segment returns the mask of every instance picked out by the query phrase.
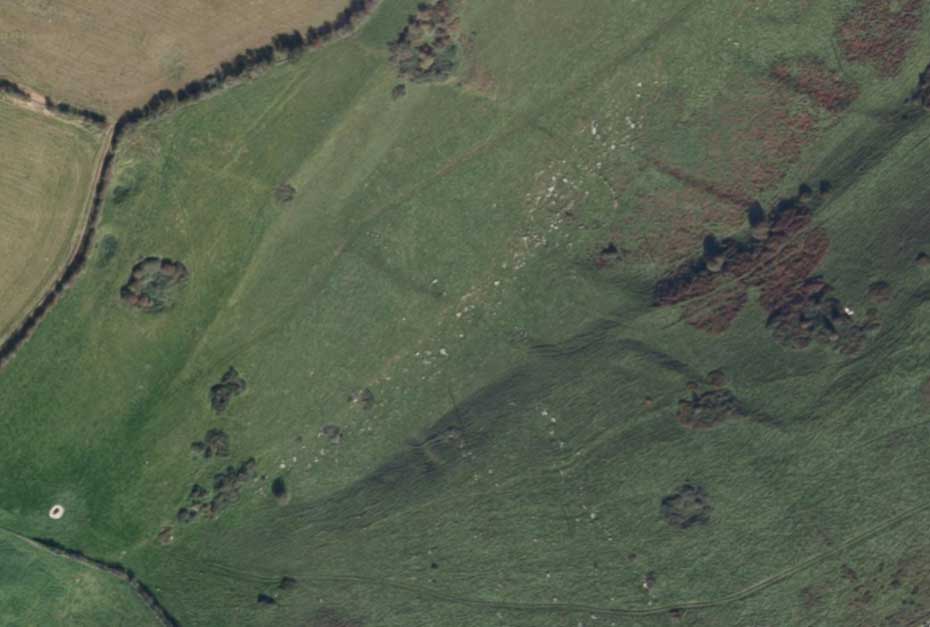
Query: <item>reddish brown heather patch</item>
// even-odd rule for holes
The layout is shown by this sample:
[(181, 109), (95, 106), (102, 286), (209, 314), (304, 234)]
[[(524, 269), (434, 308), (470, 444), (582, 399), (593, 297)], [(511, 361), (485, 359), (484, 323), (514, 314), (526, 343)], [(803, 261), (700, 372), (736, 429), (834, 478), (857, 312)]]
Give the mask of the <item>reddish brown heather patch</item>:
[(842, 21), (837, 30), (837, 38), (846, 58), (852, 62), (869, 64), (876, 68), (882, 76), (888, 77), (896, 75), (915, 42), (915, 38), (921, 26), (924, 0), (864, 0)]
[(783, 86), (809, 98), (828, 111), (835, 113), (843, 111), (851, 105), (859, 95), (859, 89), (856, 84), (845, 80), (840, 73), (825, 66), (821, 60), (813, 58), (805, 58), (777, 64), (770, 70), (770, 76)]
[(811, 226), (811, 210), (792, 199), (773, 211), (766, 222), (754, 227), (755, 238), (747, 242), (726, 239), (718, 243), (711, 259), (705, 257), (682, 265), (668, 277), (658, 282), (654, 290), (654, 301), (659, 307), (685, 303), (683, 318), (692, 326), (711, 333), (721, 333), (727, 329), (748, 300), (747, 290), (751, 287), (760, 289), (760, 303), (768, 313), (767, 324), (777, 341), (802, 349), (813, 341), (828, 342), (844, 353), (854, 353), (860, 349), (866, 333), (879, 328), (875, 314), (867, 316), (862, 324), (855, 324), (838, 299), (828, 296), (832, 288), (821, 279), (811, 276), (825, 257), (829, 243), (824, 229)]
[[(745, 215), (745, 204), (721, 200), (716, 196), (697, 188), (687, 187), (660, 190), (639, 200), (639, 210), (626, 215), (622, 220), (622, 226), (615, 241), (624, 242), (622, 248), (625, 254), (629, 251), (629, 257), (638, 261), (647, 260), (663, 264), (678, 263), (689, 255), (695, 240), (703, 236), (709, 223), (728, 230), (736, 230), (743, 223)], [(624, 233), (635, 234), (636, 244), (629, 243), (624, 237)]]
[(720, 292), (716, 294), (714, 299), (706, 299), (689, 302), (684, 307), (683, 316), (691, 325), (705, 332), (716, 335), (724, 332), (730, 325), (748, 301), (748, 293), (741, 285), (722, 287)]
[(743, 166), (733, 171), (737, 176), (749, 181), (751, 192), (757, 195), (782, 181), (790, 168), (800, 158), (803, 148), (810, 143), (816, 136), (817, 119), (809, 111), (797, 106), (799, 97), (783, 89), (773, 89), (769, 104), (771, 108), (765, 115), (753, 120), (748, 128), (743, 129), (740, 136), (747, 142), (758, 150), (754, 159), (745, 162)]

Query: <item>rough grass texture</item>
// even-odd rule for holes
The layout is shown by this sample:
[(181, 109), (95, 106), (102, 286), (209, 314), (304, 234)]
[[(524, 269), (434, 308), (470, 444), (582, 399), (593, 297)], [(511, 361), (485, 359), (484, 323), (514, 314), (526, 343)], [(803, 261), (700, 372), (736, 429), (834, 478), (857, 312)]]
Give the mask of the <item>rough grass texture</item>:
[(0, 75), (9, 76), (64, 101), (100, 109), (113, 116), (144, 101), (161, 88), (175, 88), (212, 70), (217, 63), (247, 48), (265, 44), (273, 34), (307, 27), (333, 18), (346, 4), (346, 0), (288, 0), (281, 2), (245, 2), (204, 0), (147, 2), (114, 0), (35, 2), (28, 0), (11, 0), (0, 5)]
[[(865, 64), (844, 76), (859, 92), (847, 107), (831, 110), (797, 85), (772, 78), (770, 68), (789, 59), (819, 59), (828, 77), (842, 71), (824, 34), (834, 32), (856, 3), (691, 3), (587, 3), (470, 1), (461, 5), (461, 32), (470, 34), (457, 75), (443, 85), (412, 84), (395, 100), (397, 72), (388, 50), (416, 3), (385, 2), (355, 37), (127, 132), (120, 146), (101, 230), (121, 242), (107, 264), (93, 263), (0, 378), (0, 525), (131, 566), (181, 624), (521, 627), (697, 625), (880, 625), (930, 609), (919, 563), (926, 550), (926, 409), (921, 398), (930, 343), (927, 273), (914, 259), (930, 248), (925, 148), (930, 116), (909, 99), (930, 54), (919, 38), (895, 77), (878, 80)], [(802, 350), (773, 338), (760, 284), (745, 290), (746, 307), (713, 337), (680, 319), (687, 302), (654, 307), (653, 287), (683, 260), (695, 258), (707, 233), (748, 241), (747, 204), (754, 201), (769, 209), (808, 180), (833, 184), (800, 231), (830, 239), (789, 275), (803, 284), (814, 269), (858, 320), (876, 280), (894, 286), (893, 298), (878, 305), (883, 325), (854, 358), (817, 341)], [(121, 304), (118, 292), (134, 262), (149, 255), (183, 260), (191, 274), (173, 308), (149, 317)], [(229, 465), (255, 458), (255, 476), (238, 481), (220, 516), (192, 524), (176, 524), (196, 485), (215, 487)], [(691, 399), (689, 411), (724, 410), (712, 429), (685, 429), (676, 419), (685, 386), (717, 368), (728, 374), (724, 392)], [(713, 511), (685, 529), (663, 517), (663, 501), (685, 486), (700, 486)], [(249, 386), (217, 417), (208, 392), (233, 363)], [(228, 435), (229, 457), (191, 455), (191, 444), (216, 427)], [(891, 578), (864, 565), (900, 570), (901, 592), (890, 592)], [(844, 562), (858, 572), (864, 591), (842, 578)], [(46, 516), (53, 502), (69, 512), (58, 522)], [(493, 92), (457, 83), (477, 75)], [(285, 482), (287, 502), (275, 498), (272, 481)], [(288, 203), (275, 197), (283, 183), (294, 188)], [(299, 582), (291, 591), (277, 589), (284, 576)], [(326, 437), (326, 425), (339, 425), (340, 438)], [(366, 388), (374, 402), (352, 402)]]
[(95, 169), (95, 160), (102, 136), (92, 130), (18, 107), (0, 97), (0, 145), (4, 146), (0, 159), (0, 249), (3, 259), (0, 270), (0, 338), (5, 338), (48, 289), (74, 246), (84, 219)]

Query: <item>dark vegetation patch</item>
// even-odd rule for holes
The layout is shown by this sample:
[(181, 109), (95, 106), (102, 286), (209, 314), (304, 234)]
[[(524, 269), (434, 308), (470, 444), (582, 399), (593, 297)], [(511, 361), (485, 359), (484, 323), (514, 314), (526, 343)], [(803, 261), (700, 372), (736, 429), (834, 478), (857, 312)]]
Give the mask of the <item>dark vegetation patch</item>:
[(210, 429), (205, 435), (203, 440), (193, 442), (191, 445), (192, 452), (197, 456), (201, 456), (205, 459), (209, 459), (214, 456), (225, 457), (229, 455), (229, 439), (227, 434), (221, 430), (217, 429)]
[(406, 85), (401, 83), (396, 85), (392, 90), (391, 94), (393, 99), (396, 100), (406, 95)]
[(298, 579), (288, 576), (283, 576), (278, 585), (278, 589), (282, 591), (286, 591), (294, 589), (298, 586)]
[(856, 84), (848, 81), (837, 71), (829, 68), (818, 58), (803, 58), (779, 63), (773, 66), (770, 72), (771, 77), (788, 88), (813, 100), (816, 104), (830, 112), (841, 112), (850, 106), (859, 96), (859, 89)]
[(702, 486), (686, 483), (681, 486), (672, 494), (662, 498), (660, 510), (661, 514), (668, 524), (681, 529), (687, 529), (696, 525), (703, 525), (709, 522), (712, 508), (709, 498)]
[(458, 37), (458, 19), (449, 0), (437, 0), (432, 3), (423, 2), (419, 4), (417, 13), (409, 17), (407, 25), (390, 45), (391, 61), (397, 66), (399, 74), (406, 79), (414, 82), (442, 80), (448, 78), (456, 66), (459, 52)]
[(45, 101), (45, 105), (46, 109), (65, 115), (78, 117), (99, 126), (104, 126), (107, 121), (106, 116), (100, 113), (90, 109), (77, 107), (65, 102), (61, 102), (55, 103), (50, 97), (46, 96)]
[(915, 258), (915, 265), (921, 268), (926, 268), (930, 267), (930, 256), (925, 252), (919, 252)]
[(113, 234), (107, 234), (97, 243), (98, 257), (98, 261), (97, 262), (99, 267), (104, 267), (108, 265), (110, 261), (114, 258), (119, 249), (119, 241)]
[(917, 89), (913, 95), (912, 99), (920, 104), (925, 108), (930, 109), (930, 65), (928, 65), (919, 76)]
[(349, 402), (360, 407), (365, 410), (371, 409), (375, 402), (375, 397), (372, 391), (366, 387), (351, 394), (348, 398)]
[(276, 477), (271, 484), (271, 492), (276, 501), (280, 505), (285, 505), (289, 502), (290, 498), (288, 490), (285, 481), (283, 477)]
[(893, 291), (891, 286), (888, 282), (881, 280), (873, 282), (869, 285), (867, 294), (870, 301), (875, 304), (881, 304), (889, 302), (892, 299)]
[[(852, 566), (844, 564), (839, 568), (834, 580), (837, 587), (845, 593), (849, 615), (856, 618), (848, 624), (894, 627), (915, 627), (930, 616), (930, 555), (926, 549), (919, 549), (905, 554), (896, 560)], [(887, 602), (894, 599), (894, 604)]]
[(21, 99), (29, 99), (28, 93), (24, 90), (15, 82), (5, 79), (0, 78), (0, 93), (5, 93)]
[(691, 390), (690, 399), (680, 399), (675, 419), (683, 426), (689, 429), (700, 430), (712, 429), (728, 419), (745, 417), (747, 414), (733, 393), (726, 389), (712, 389), (700, 393), (695, 385)]
[(179, 261), (173, 261), (167, 258), (148, 257), (141, 260), (133, 267), (129, 278), (120, 291), (121, 299), (131, 306), (150, 313), (162, 311), (170, 305), (176, 288), (187, 280), (189, 273), (187, 268)]
[(214, 475), (211, 490), (197, 484), (193, 485), (188, 496), (188, 504), (177, 511), (176, 518), (177, 522), (185, 524), (192, 522), (199, 518), (213, 519), (224, 509), (239, 500), (241, 486), (255, 479), (256, 473), (256, 463), (253, 457), (235, 466), (229, 466), (223, 471)]
[(605, 268), (613, 262), (621, 260), (620, 252), (615, 243), (611, 241), (606, 244), (599, 252), (595, 259), (595, 266), (599, 269)]
[(914, 44), (916, 36), (921, 26), (924, 0), (862, 0), (856, 8), (842, 21), (837, 30), (837, 38), (846, 59), (852, 62), (870, 64), (883, 76), (888, 77), (896, 75)]
[(806, 185), (802, 185), (797, 196), (779, 201), (767, 216), (758, 204), (749, 209), (750, 237), (743, 241), (731, 238), (720, 241), (710, 235), (704, 239), (704, 255), (700, 259), (685, 263), (654, 287), (654, 303), (660, 307), (684, 303), (683, 317), (691, 325), (710, 333), (720, 333), (727, 329), (748, 300), (748, 288), (760, 289), (759, 303), (768, 313), (767, 326), (777, 340), (789, 346), (803, 348), (815, 341), (824, 342), (849, 355), (861, 349), (866, 334), (878, 328), (878, 320), (868, 316), (857, 324), (838, 299), (829, 295), (833, 288), (821, 278), (812, 275), (825, 257), (829, 244), (825, 229), (812, 225), (813, 212), (807, 203), (818, 201), (821, 193)]
[(342, 430), (338, 425), (328, 424), (321, 427), (320, 435), (328, 440), (332, 444), (337, 444), (341, 443), (342, 437)]
[(705, 380), (706, 380), (707, 385), (717, 388), (725, 387), (727, 383), (727, 379), (725, 374), (722, 370), (714, 370), (708, 373)]
[(173, 531), (173, 527), (163, 527), (160, 531), (157, 537), (157, 541), (162, 545), (167, 545), (172, 543), (174, 539)]
[(179, 623), (161, 603), (148, 586), (136, 577), (133, 571), (118, 563), (98, 559), (87, 556), (78, 550), (66, 547), (53, 540), (45, 538), (32, 538), (31, 541), (43, 547), (54, 554), (106, 573), (126, 583), (137, 597), (149, 608), (159, 623), (165, 627), (180, 627)]
[(288, 183), (282, 183), (275, 188), (275, 197), (278, 202), (286, 203), (292, 201), (296, 193), (296, 189)]
[[(269, 44), (259, 48), (251, 48), (222, 63), (211, 73), (198, 80), (192, 81), (176, 92), (166, 88), (154, 93), (144, 105), (123, 112), (115, 122), (107, 151), (104, 156), (94, 190), (86, 227), (71, 258), (52, 287), (23, 321), (0, 345), (0, 370), (7, 365), (22, 344), (30, 338), (39, 324), (84, 268), (93, 244), (104, 197), (108, 186), (117, 148), (123, 136), (131, 127), (171, 109), (175, 104), (195, 100), (233, 80), (246, 76), (253, 70), (268, 66), (275, 60), (275, 45)], [(334, 21), (327, 21), (319, 26), (311, 26), (302, 37), (304, 47), (317, 47), (339, 35), (351, 32), (357, 22), (377, 4), (378, 0), (350, 0), (348, 7), (339, 13)], [(28, 93), (11, 81), (0, 78), (0, 90), (18, 97), (29, 98)]]
[(224, 374), (219, 382), (211, 387), (209, 393), (210, 402), (212, 407), (217, 414), (225, 412), (232, 398), (242, 393), (246, 388), (246, 382), (239, 374), (235, 368), (231, 366)]

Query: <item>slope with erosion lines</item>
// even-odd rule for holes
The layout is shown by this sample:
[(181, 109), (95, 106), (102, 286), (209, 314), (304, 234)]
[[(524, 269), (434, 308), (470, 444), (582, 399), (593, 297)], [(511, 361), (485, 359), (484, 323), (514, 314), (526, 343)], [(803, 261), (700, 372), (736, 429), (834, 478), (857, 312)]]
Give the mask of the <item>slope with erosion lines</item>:
[[(925, 311), (906, 322), (913, 334), (893, 337), (896, 354), (867, 347), (858, 361), (816, 348), (791, 352), (759, 334), (762, 312), (748, 307), (724, 334), (710, 340), (650, 303), (649, 287), (666, 269), (624, 259), (603, 270), (592, 264), (627, 205), (613, 207), (607, 190), (585, 175), (611, 146), (591, 134), (591, 119), (637, 105), (634, 93), (622, 88), (655, 57), (681, 60), (677, 29), (719, 21), (721, 52), (728, 33), (762, 28), (756, 19), (694, 3), (674, 21), (666, 8), (636, 8), (651, 19), (638, 22), (600, 2), (583, 16), (561, 2), (538, 0), (530, 7), (592, 34), (575, 41), (565, 91), (531, 104), (506, 94), (540, 89), (559, 67), (561, 33), (546, 31), (515, 49), (494, 3), (470, 0), (463, 27), (476, 33), (473, 58), (489, 61), (501, 84), (496, 101), (450, 85), (411, 87), (403, 99), (390, 98), (397, 77), (384, 61), (384, 37), (366, 40), (368, 29), (402, 28), (404, 13), (382, 12), (354, 39), (127, 133), (114, 176), (126, 195), (109, 199), (104, 227), (126, 244), (107, 269), (91, 269), (0, 383), (0, 470), (13, 480), (0, 485), (11, 526), (132, 565), (186, 625), (223, 623), (233, 611), (241, 624), (303, 624), (330, 611), (370, 625), (561, 625), (586, 620), (576, 609), (641, 611), (739, 599), (780, 616), (790, 602), (773, 583), (810, 584), (813, 562), (843, 553), (849, 540), (887, 538), (885, 525), (913, 520), (928, 473), (917, 446), (860, 446), (913, 421), (920, 407), (886, 380), (864, 380), (855, 407), (822, 396), (843, 375), (861, 374), (870, 359), (919, 359)], [(214, 520), (181, 526), (172, 519), (194, 483), (208, 482), (220, 468), (190, 454), (190, 442), (214, 426), (207, 391), (231, 364), (250, 384), (221, 419), (235, 460), (254, 456), (267, 478), (242, 487), (239, 501)], [(893, 209), (921, 199), (919, 164), (901, 158), (906, 142), (874, 156), (881, 169), (850, 172), (847, 185), (824, 206), (836, 252), (842, 251), (863, 223), (854, 208), (875, 205), (876, 173), (898, 166)], [(192, 271), (188, 291), (172, 311), (147, 319), (113, 305), (114, 294), (139, 254), (181, 258)], [(719, 368), (726, 372), (741, 403), (774, 414), (778, 422), (730, 421), (709, 432), (685, 431), (674, 419), (676, 403), (689, 380)], [(661, 499), (686, 481), (700, 484), (714, 504), (708, 524), (683, 531), (661, 519)], [(914, 88), (904, 84), (865, 84), (859, 102), (888, 104)], [(605, 175), (618, 179), (643, 173), (638, 154), (603, 159)], [(557, 175), (578, 189), (563, 205), (535, 204)], [(828, 257), (824, 267), (840, 290), (855, 285), (855, 263), (839, 267)], [(299, 583), (272, 606), (255, 602), (287, 575)], [(890, 262), (886, 278), (906, 293), (920, 279)], [(854, 104), (845, 127), (836, 126), (823, 153), (863, 123)], [(286, 479), (291, 502), (280, 506), (268, 492), (277, 475)], [(64, 502), (72, 516), (53, 524), (45, 513), (50, 502)], [(781, 55), (785, 41), (760, 38), (759, 54)], [(375, 398), (367, 409), (346, 399), (367, 387)], [(320, 433), (331, 423), (342, 429), (338, 445)], [(284, 182), (296, 191), (286, 204), (273, 191)], [(32, 423), (15, 420), (13, 407), (30, 406)], [(590, 42), (609, 42), (612, 67)], [(174, 541), (164, 546), (154, 538), (172, 524)], [(702, 616), (720, 625), (723, 608), (715, 605)], [(718, 53), (700, 71), (718, 74)], [(656, 584), (645, 594), (642, 577), (654, 572)], [(643, 176), (660, 190), (676, 182)], [(364, 582), (366, 594), (346, 589), (349, 581)], [(267, 102), (288, 93), (267, 116)], [(823, 157), (817, 144), (804, 163)], [(687, 104), (707, 102), (703, 91)]]

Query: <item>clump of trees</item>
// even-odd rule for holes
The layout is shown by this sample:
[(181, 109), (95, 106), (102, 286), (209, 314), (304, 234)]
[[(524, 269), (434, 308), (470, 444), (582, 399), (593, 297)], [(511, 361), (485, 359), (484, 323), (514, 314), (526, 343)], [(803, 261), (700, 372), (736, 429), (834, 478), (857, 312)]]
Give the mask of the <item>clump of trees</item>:
[(17, 84), (9, 80), (0, 78), (0, 92), (5, 93), (20, 98), (25, 99), (29, 98), (28, 94)]
[(106, 116), (90, 109), (76, 107), (66, 102), (54, 102), (50, 97), (46, 96), (45, 101), (45, 107), (51, 111), (56, 111), (64, 115), (71, 115), (80, 117), (96, 125), (105, 125), (107, 120)]
[(398, 68), (400, 75), (412, 81), (433, 81), (446, 79), (455, 68), (458, 56), (457, 31), (457, 20), (449, 0), (436, 0), (433, 4), (421, 3), (416, 14), (410, 16), (407, 25), (395, 41), (390, 44), (391, 58)]

